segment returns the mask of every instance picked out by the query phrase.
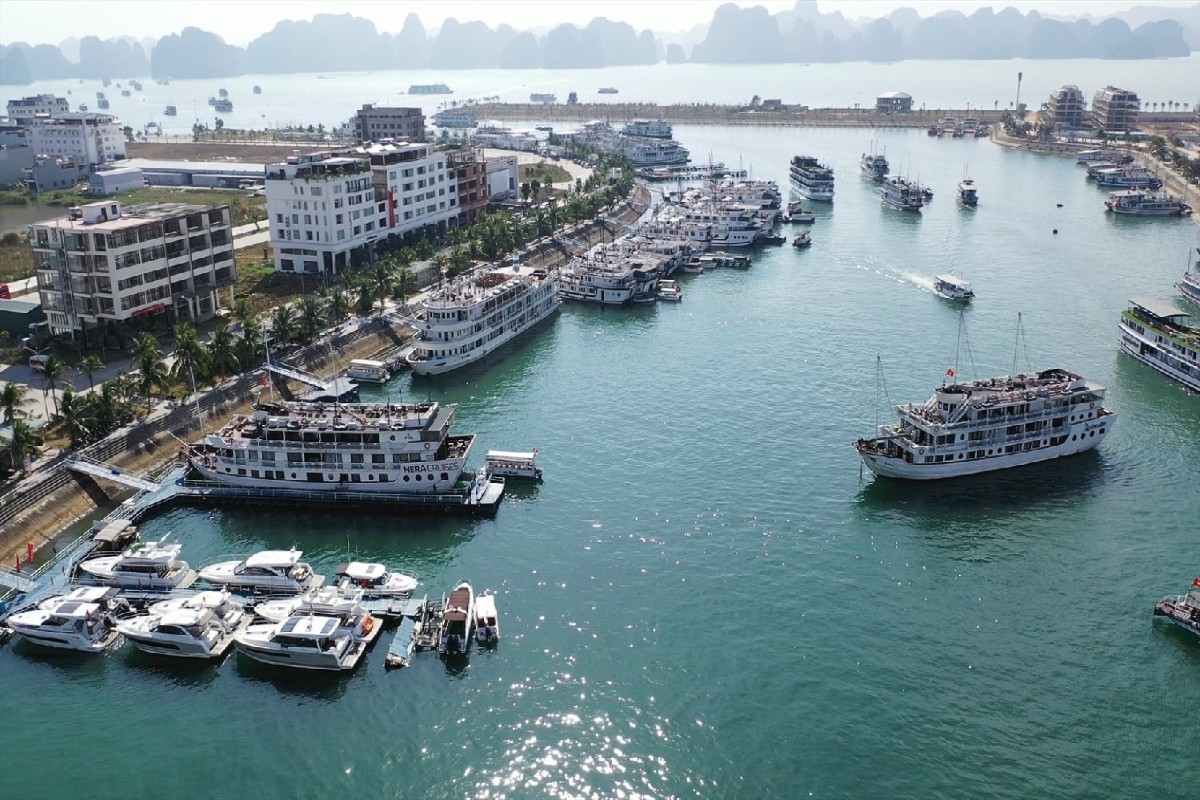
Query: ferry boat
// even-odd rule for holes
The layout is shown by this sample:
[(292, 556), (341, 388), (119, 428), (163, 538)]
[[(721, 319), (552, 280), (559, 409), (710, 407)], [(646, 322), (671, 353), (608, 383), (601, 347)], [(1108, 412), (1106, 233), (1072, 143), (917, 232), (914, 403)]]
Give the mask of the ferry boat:
[(1095, 175), (1098, 185), (1107, 188), (1130, 189), (1160, 189), (1163, 182), (1152, 174), (1148, 169), (1138, 166), (1131, 166), (1100, 170)]
[(85, 560), (79, 566), (80, 570), (95, 580), (106, 585), (152, 591), (166, 591), (177, 588), (182, 588), (194, 581), (196, 574), (186, 562), (177, 559), (183, 545), (177, 542), (168, 544), (165, 537), (158, 542), (137, 542), (117, 555), (97, 557)]
[(246, 558), (216, 562), (200, 569), (200, 577), (212, 585), (243, 591), (263, 593), (300, 593), (320, 586), (324, 580), (323, 576), (315, 575), (308, 564), (300, 561), (303, 552), (293, 549), (285, 551), (261, 551)]
[(560, 273), (559, 295), (562, 299), (598, 303), (604, 305), (621, 305), (631, 302), (638, 284), (632, 269), (627, 266), (593, 262), (577, 258), (568, 264)]
[(177, 107), (173, 105), (167, 105), (164, 109), (164, 116), (177, 116)]
[(1188, 316), (1186, 312), (1167, 303), (1150, 298), (1132, 298), (1128, 309), (1122, 313), (1120, 324), (1120, 343), (1124, 352), (1196, 392), (1200, 392), (1200, 327), (1187, 324)]
[(881, 183), (885, 181), (889, 172), (890, 167), (885, 155), (872, 152), (870, 153), (863, 153), (860, 162), (860, 169), (863, 177), (877, 183)]
[(1154, 612), (1156, 617), (1164, 617), (1190, 633), (1200, 636), (1200, 577), (1196, 577), (1185, 595), (1166, 596), (1156, 604)]
[(618, 94), (618, 89), (614, 87), (602, 87), (597, 90), (597, 94)]
[(478, 361), (551, 315), (558, 310), (559, 274), (557, 270), (537, 269), (516, 265), (511, 268), (496, 269), (457, 280), (434, 292), (420, 303), (425, 322), (414, 341), (414, 347), (405, 360), (415, 373), (422, 375), (442, 374)]
[(522, 478), (534, 480), (542, 480), (542, 470), (536, 463), (536, 458), (538, 451), (536, 449), (527, 452), (487, 450), (485, 461), (485, 469), (491, 475), (507, 478)]
[(477, 643), (486, 645), (498, 642), (499, 638), (498, 613), (496, 607), (494, 594), (489, 590), (476, 597), (475, 608), (475, 634)]
[(1102, 162), (1110, 162), (1114, 164), (1124, 164), (1133, 162), (1133, 155), (1122, 153), (1118, 151), (1100, 149), (1084, 150), (1077, 154), (1077, 164), (1086, 166)]
[(1196, 305), (1200, 305), (1200, 276), (1190, 270), (1186, 270), (1180, 281), (1175, 284), (1175, 288), (1187, 299)]
[(627, 135), (638, 136), (661, 139), (671, 139), (673, 135), (673, 129), (671, 124), (661, 119), (635, 119), (626, 123), (623, 127), (622, 132)]
[(529, 97), (530, 103), (552, 104), (557, 102), (556, 95), (552, 93), (531, 93)]
[(381, 563), (367, 562), (349, 562), (336, 568), (335, 572), (341, 579), (337, 585), (342, 588), (354, 587), (363, 592), (366, 598), (409, 598), (417, 587), (418, 583), (416, 576), (401, 571), (391, 570)]
[(249, 624), (249, 619), (243, 619), (233, 628), (229, 627), (209, 609), (199, 608), (189, 608), (173, 611), (165, 615), (142, 615), (117, 623), (116, 630), (143, 652), (159, 655), (188, 658), (213, 659), (224, 655), (234, 640), (234, 635)]
[(224, 98), (216, 100), (213, 104), (214, 111), (218, 113), (233, 113), (233, 106), (232, 101)]
[(468, 649), (475, 620), (475, 598), (471, 584), (466, 579), (457, 585), (443, 605), (441, 629), (438, 638), (438, 653), (444, 655), (453, 655), (464, 654)]
[(645, 137), (633, 137), (623, 136), (616, 139), (610, 149), (617, 154), (627, 157), (635, 167), (658, 165), (685, 164), (690, 160), (690, 152), (674, 140)]
[(474, 434), (450, 435), (456, 408), (432, 402), (416, 404), (354, 404), (311, 402), (289, 402), (276, 405), (261, 404), (249, 415), (237, 415), (220, 433), (207, 435), (189, 450), (189, 463), (203, 477), (227, 485), (254, 488), (291, 488), (320, 492), (351, 488), (359, 492), (400, 493), (437, 493), (451, 491), (460, 476), (474, 440)]
[(891, 177), (883, 183), (880, 192), (883, 203), (893, 208), (905, 211), (919, 212), (924, 204), (924, 192), (920, 186), (899, 177)]
[(834, 174), (832, 169), (818, 161), (815, 157), (805, 156), (794, 156), (790, 163), (790, 177), (792, 187), (801, 195), (807, 199), (815, 201), (832, 202), (834, 194)]
[(359, 383), (386, 383), (391, 376), (387, 366), (384, 362), (367, 359), (355, 359), (350, 361), (346, 373), (347, 379)]
[(452, 94), (453, 90), (444, 83), (436, 83), (434, 84), (413, 84), (408, 87), (408, 94), (419, 95), (429, 95)]
[(479, 125), (474, 115), (464, 109), (449, 109), (435, 113), (432, 117), (433, 124), (438, 127), (460, 129), (475, 128)]
[[(925, 403), (896, 405), (899, 424), (880, 426), (877, 438), (859, 439), (854, 446), (869, 469), (879, 476), (915, 480), (952, 478), (1031, 464), (1082, 452), (1096, 447), (1114, 426), (1117, 414), (1103, 406), (1104, 388), (1076, 374), (1060, 369), (1052, 369), (1033, 374), (1021, 374), (977, 381), (943, 383)], [(954, 369), (946, 374), (953, 379)]]
[(356, 666), (369, 644), (382, 628), (369, 616), (365, 617), (363, 634), (358, 635), (342, 625), (342, 620), (335, 617), (311, 615), (297, 615), (277, 624), (253, 625), (234, 637), (238, 651), (255, 660), (268, 664), (300, 669), (335, 671), (348, 671)]
[(969, 177), (963, 179), (958, 185), (957, 190), (959, 202), (968, 207), (975, 207), (978, 203), (977, 189), (973, 180)]
[(1179, 198), (1165, 194), (1158, 194), (1133, 189), (1110, 192), (1110, 199), (1104, 203), (1107, 210), (1116, 214), (1138, 216), (1182, 216), (1191, 214), (1193, 209)]
[(52, 611), (39, 608), (16, 613), (7, 617), (5, 623), (16, 635), (33, 643), (45, 647), (95, 653), (102, 652), (120, 639), (115, 620), (110, 614), (105, 613), (99, 604), (84, 602), (66, 602), (57, 605)]
[(974, 293), (968, 281), (949, 274), (937, 275), (934, 282), (934, 292), (939, 296), (949, 300), (962, 301), (974, 299)]

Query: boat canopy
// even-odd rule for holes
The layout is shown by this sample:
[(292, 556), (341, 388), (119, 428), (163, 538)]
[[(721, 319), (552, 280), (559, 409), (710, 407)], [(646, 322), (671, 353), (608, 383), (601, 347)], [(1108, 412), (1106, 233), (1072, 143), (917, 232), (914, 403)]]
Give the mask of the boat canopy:
[(1157, 318), (1168, 320), (1177, 317), (1188, 317), (1187, 312), (1161, 300), (1145, 297), (1129, 298), (1131, 304)]
[(354, 359), (349, 362), (350, 368), (359, 367), (369, 369), (381, 369), (385, 367), (385, 364), (381, 361), (365, 359)]
[(527, 452), (489, 450), (486, 454), (486, 460), (502, 462), (533, 464), (538, 450)]
[(302, 555), (302, 551), (291, 550), (287, 551), (263, 551), (252, 555), (245, 560), (246, 567), (290, 567), (295, 565)]
[(371, 581), (377, 581), (384, 577), (386, 573), (386, 566), (380, 563), (354, 562), (349, 562), (340, 573), (356, 581), (366, 580)]

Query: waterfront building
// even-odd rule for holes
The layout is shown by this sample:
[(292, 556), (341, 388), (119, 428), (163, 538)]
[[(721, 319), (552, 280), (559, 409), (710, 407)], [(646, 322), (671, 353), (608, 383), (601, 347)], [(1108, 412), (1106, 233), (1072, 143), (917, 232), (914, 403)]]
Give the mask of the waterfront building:
[(459, 215), (459, 202), (455, 174), (449, 165), (448, 153), (423, 143), (395, 143), (386, 141), (365, 146), (362, 150), (370, 159), (377, 195), (381, 195), (388, 204), (388, 235), (396, 235), (432, 225), (443, 227)]
[(1107, 131), (1129, 131), (1136, 128), (1140, 106), (1140, 101), (1136, 93), (1108, 85), (1094, 94), (1091, 120), (1095, 127)]
[(51, 117), (35, 117), (30, 125), (29, 143), (38, 155), (67, 157), (85, 168), (90, 166), (124, 158), (126, 141), (120, 122), (113, 115), (88, 112), (62, 113)]
[(1086, 102), (1082, 91), (1075, 85), (1066, 84), (1058, 87), (1050, 95), (1049, 99), (1042, 112), (1047, 122), (1056, 126), (1067, 126), (1078, 127), (1085, 124), (1085, 114)]
[(493, 203), (516, 198), (519, 184), (519, 173), (518, 158), (514, 156), (500, 156), (498, 157), (489, 157), (486, 162), (486, 167), (489, 201)]
[(475, 144), (486, 147), (509, 150), (516, 150), (524, 152), (537, 152), (540, 143), (536, 135), (529, 131), (515, 130), (506, 127), (495, 121), (488, 121), (480, 125), (471, 139)]
[(39, 292), (51, 332), (98, 343), (121, 323), (131, 327), (167, 326), (181, 320), (206, 321), (218, 311), (218, 289), (232, 285), (236, 279), (229, 206), (171, 204), (152, 204), (127, 208), (112, 200), (71, 208), (66, 217), (33, 224), (30, 229)]
[(457, 187), (458, 195), (458, 212), (457, 221), (459, 225), (469, 225), (474, 223), (481, 210), (487, 207), (489, 202), (487, 162), (483, 155), (482, 150), (460, 146), (446, 150), (448, 164)]
[(24, 180), (29, 191), (35, 193), (63, 189), (73, 189), (82, 179), (83, 173), (79, 165), (71, 157), (35, 155), (29, 168), (25, 171)]
[(891, 114), (902, 113), (911, 113), (913, 100), (912, 96), (904, 92), (898, 91), (890, 91), (878, 96), (876, 102), (876, 111), (879, 113)]
[(355, 138), (359, 144), (372, 141), (379, 142), (387, 139), (410, 142), (425, 142), (425, 118), (421, 109), (413, 107), (378, 107), (371, 104), (364, 104), (351, 121), (354, 128)]
[(61, 98), (51, 94), (46, 93), (33, 96), (9, 100), (6, 109), (7, 115), (11, 121), (19, 125), (31, 125), (38, 116), (54, 117), (70, 112), (70, 104), (65, 98)]

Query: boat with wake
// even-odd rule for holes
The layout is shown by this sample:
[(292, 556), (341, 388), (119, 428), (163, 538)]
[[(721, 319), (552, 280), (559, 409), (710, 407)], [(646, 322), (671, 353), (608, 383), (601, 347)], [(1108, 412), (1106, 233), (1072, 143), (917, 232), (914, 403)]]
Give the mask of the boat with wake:
[(973, 299), (975, 295), (969, 282), (950, 274), (937, 275), (933, 285), (935, 293), (942, 298), (955, 301), (967, 301)]
[(958, 184), (957, 191), (958, 199), (961, 204), (968, 207), (976, 207), (978, 204), (978, 195), (977, 188), (972, 178), (966, 177)]
[(925, 192), (918, 184), (899, 177), (894, 176), (886, 180), (881, 187), (880, 194), (882, 202), (887, 206), (904, 211), (919, 212), (924, 204)]
[(884, 154), (875, 153), (873, 149), (871, 153), (863, 153), (860, 162), (860, 169), (862, 176), (876, 183), (883, 183), (887, 178), (890, 168), (889, 162)]

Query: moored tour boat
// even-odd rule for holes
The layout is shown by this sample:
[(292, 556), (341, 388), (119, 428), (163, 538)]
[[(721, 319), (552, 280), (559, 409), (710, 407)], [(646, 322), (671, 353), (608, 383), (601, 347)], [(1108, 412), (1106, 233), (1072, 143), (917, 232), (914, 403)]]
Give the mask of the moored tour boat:
[(345, 621), (358, 614), (366, 613), (361, 604), (364, 595), (360, 587), (332, 585), (310, 589), (297, 596), (278, 600), (273, 600), (256, 604), (254, 608), (254, 615), (266, 621), (276, 623), (281, 622), (291, 616), (303, 614), (337, 617)]
[(241, 560), (231, 560), (214, 563), (200, 569), (200, 577), (212, 585), (242, 591), (261, 593), (298, 593), (321, 586), (324, 576), (315, 575), (308, 564), (300, 561), (303, 552), (292, 549), (285, 551), (261, 551)]
[(978, 202), (977, 188), (972, 178), (966, 177), (957, 186), (958, 199), (964, 206), (971, 207), (977, 206)]
[(359, 383), (386, 383), (390, 377), (390, 373), (386, 364), (377, 360), (361, 359), (350, 360), (346, 373), (347, 379)]
[(177, 588), (184, 588), (195, 580), (196, 574), (187, 563), (177, 558), (182, 547), (180, 543), (167, 544), (165, 535), (162, 540), (155, 542), (137, 542), (118, 555), (97, 557), (83, 561), (79, 568), (91, 578), (106, 585), (151, 591), (165, 591)]
[(1149, 298), (1132, 298), (1120, 321), (1120, 344), (1124, 352), (1195, 392), (1200, 392), (1200, 327), (1189, 325), (1187, 312), (1164, 302)]
[(1166, 596), (1155, 605), (1154, 615), (1166, 618), (1180, 627), (1200, 637), (1200, 576), (1194, 579), (1192, 584), (1185, 595)]
[(683, 293), (676, 280), (663, 278), (658, 282), (658, 299), (671, 302), (680, 302), (683, 298)]
[(438, 653), (445, 655), (462, 654), (466, 652), (470, 642), (472, 630), (475, 620), (475, 597), (470, 582), (463, 580), (457, 585), (443, 605), (441, 628), (438, 637)]
[[(542, 469), (536, 464), (537, 448), (529, 452), (516, 451), (505, 451), (491, 450), (487, 451), (485, 459), (485, 469), (491, 475), (507, 478), (524, 478), (534, 480), (542, 480)], [(660, 281), (660, 299), (662, 290)], [(669, 282), (674, 285), (674, 280)]]
[(208, 590), (185, 597), (176, 597), (151, 604), (146, 611), (153, 616), (164, 616), (181, 610), (208, 610), (228, 628), (233, 628), (241, 622), (250, 618), (243, 606), (231, 598), (230, 592), (226, 591)]
[(1200, 305), (1200, 276), (1190, 270), (1186, 270), (1180, 281), (1175, 284), (1176, 289), (1187, 299), (1195, 304)]
[(933, 285), (935, 294), (946, 299), (960, 301), (974, 299), (974, 294), (969, 282), (950, 274), (937, 275)]
[(1136, 216), (1184, 216), (1192, 213), (1192, 208), (1178, 197), (1133, 189), (1110, 192), (1110, 198), (1104, 204), (1107, 210), (1117, 214)]
[[(1104, 388), (1076, 374), (1059, 368), (1032, 374), (1021, 374), (984, 380), (943, 384), (925, 403), (895, 405), (898, 425), (881, 425), (877, 437), (858, 440), (855, 446), (867, 467), (884, 477), (918, 480), (952, 478), (1025, 465), (1079, 453), (1096, 447), (1113, 427), (1117, 414), (1103, 406)], [(953, 379), (954, 369), (946, 373)]]

